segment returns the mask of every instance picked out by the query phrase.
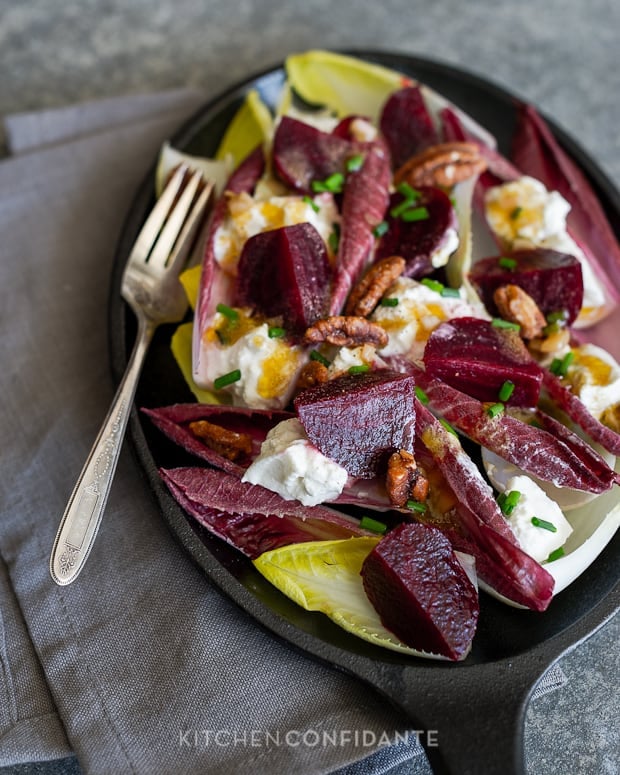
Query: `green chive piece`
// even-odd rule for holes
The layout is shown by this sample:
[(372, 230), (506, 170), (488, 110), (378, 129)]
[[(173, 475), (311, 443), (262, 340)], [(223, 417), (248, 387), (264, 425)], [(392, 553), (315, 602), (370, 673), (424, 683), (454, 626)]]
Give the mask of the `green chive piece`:
[(423, 405), (427, 405), (429, 402), (428, 396), (423, 389), (416, 385), (414, 389), (415, 390), (415, 394), (418, 399)]
[(368, 372), (370, 368), (368, 364), (360, 364), (358, 365), (354, 365), (348, 368), (348, 373), (353, 375)]
[(559, 321), (555, 321), (550, 323), (543, 328), (542, 332), (546, 337), (559, 332), (564, 328), (563, 324)]
[(219, 390), (240, 380), (241, 376), (241, 373), (239, 369), (236, 369), (215, 379), (213, 384), (215, 389)]
[(561, 358), (554, 358), (549, 368), (552, 373), (561, 377), (566, 376), (569, 367), (574, 359), (575, 355), (573, 351), (569, 351)]
[(428, 288), (441, 294), (446, 287), (440, 282), (436, 280), (429, 278), (423, 278), (420, 282)]
[(376, 237), (380, 237), (384, 235), (388, 231), (389, 227), (388, 223), (385, 221), (381, 221), (374, 229), (372, 234)]
[(329, 360), (316, 350), (314, 350), (309, 355), (310, 359), (318, 362), (328, 368), (331, 364)]
[(361, 153), (348, 159), (346, 163), (346, 168), (347, 172), (355, 172), (360, 170), (362, 166), (364, 161), (364, 157)]
[(306, 195), (301, 199), (304, 203), (309, 205), (316, 213), (320, 212), (320, 207), (311, 197)]
[(409, 510), (414, 511), (420, 513), (426, 513), (426, 504), (413, 500), (407, 500), (406, 506)]
[(276, 326), (270, 326), (268, 329), (268, 338), (281, 338), (286, 334), (286, 330), (282, 327)]
[(502, 385), (499, 391), (498, 398), (499, 396), (500, 401), (505, 402), (511, 397), (513, 393), (515, 388), (515, 384), (510, 380), (506, 380)]
[(544, 562), (547, 563), (552, 562), (564, 556), (565, 553), (563, 548), (559, 546), (559, 548), (550, 553), (548, 557)]
[(390, 209), (390, 216), (394, 218), (399, 218), (406, 210), (410, 208), (412, 204), (412, 200), (408, 199), (401, 200), (401, 202)]
[(405, 210), (400, 217), (405, 222), (416, 222), (428, 219), (430, 216), (427, 207), (419, 207)]
[(515, 258), (505, 257), (500, 257), (498, 263), (500, 267), (510, 270), (514, 270), (518, 264)]
[(546, 317), (547, 322), (551, 324), (556, 322), (560, 323), (565, 322), (568, 318), (568, 311), (564, 309), (560, 309), (562, 310), (553, 311), (549, 313)]
[(521, 493), (515, 489), (510, 491), (501, 493), (497, 500), (500, 508), (502, 512), (505, 516), (509, 516), (515, 509), (521, 497)]
[(440, 292), (442, 297), (456, 298), (460, 298), (460, 292), (457, 288), (444, 287)]
[(312, 181), (311, 188), (316, 193), (328, 192), (335, 193), (339, 193), (343, 191), (344, 177), (343, 173), (334, 173), (322, 181)]
[(503, 413), (505, 407), (503, 403), (495, 403), (488, 407), (487, 414), (492, 418), (493, 418)]
[(501, 318), (493, 318), (491, 322), (494, 327), (501, 329), (520, 331), (520, 324), (511, 322), (505, 320)]
[(410, 203), (416, 200), (420, 196), (420, 192), (412, 187), (411, 185), (406, 182), (401, 182), (397, 187), (397, 191), (403, 195)]
[(398, 306), (399, 302), (399, 299), (395, 297), (387, 297), (389, 298), (384, 298), (380, 300), (380, 305), (386, 307), (394, 307)]
[(363, 516), (360, 521), (360, 528), (379, 534), (384, 534), (387, 530), (387, 525), (379, 521), (367, 516)]
[(450, 423), (443, 418), (439, 418), (439, 421), (442, 426), (449, 432), (458, 438), (458, 434), (454, 428), (450, 425)]
[(523, 208), (519, 206), (517, 206), (511, 211), (510, 216), (511, 219), (514, 220), (518, 219), (521, 214), (523, 210)]
[(222, 303), (218, 303), (216, 307), (216, 311), (223, 315), (228, 319), (232, 321), (238, 321), (239, 315), (238, 311)]
[(557, 527), (552, 523), (548, 521), (539, 518), (534, 515), (531, 519), (531, 523), (535, 526), (549, 531), (554, 533), (557, 532)]

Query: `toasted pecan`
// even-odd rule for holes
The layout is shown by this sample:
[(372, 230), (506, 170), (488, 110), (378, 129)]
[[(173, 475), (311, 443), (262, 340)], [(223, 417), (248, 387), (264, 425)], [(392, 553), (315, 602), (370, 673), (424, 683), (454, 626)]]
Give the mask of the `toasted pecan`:
[(371, 314), (385, 292), (403, 272), (406, 266), (406, 260), (400, 256), (389, 256), (380, 260), (371, 267), (357, 285), (352, 290), (345, 309), (345, 314), (348, 315), (365, 317)]
[(493, 299), (502, 317), (506, 320), (520, 325), (520, 332), (522, 337), (528, 340), (540, 337), (547, 324), (546, 318), (532, 297), (518, 285), (512, 284), (507, 284), (496, 289), (493, 295)]
[(306, 344), (318, 344), (324, 342), (337, 346), (351, 347), (366, 344), (371, 344), (379, 349), (386, 346), (388, 342), (388, 335), (382, 327), (359, 316), (332, 316), (318, 321), (306, 330), (304, 340)]
[(409, 158), (396, 172), (394, 176), (394, 181), (397, 185), (404, 182), (414, 187), (429, 186), (449, 188), (456, 184), (481, 173), (486, 169), (486, 162), (481, 155), (478, 147), (475, 143), (461, 142), (448, 142), (433, 145)]
[(410, 499), (419, 502), (423, 502), (428, 498), (429, 483), (423, 472), (418, 466), (414, 457), (410, 452), (401, 449), (390, 456), (388, 463), (386, 481), (386, 489), (392, 505), (402, 509)]
[(223, 428), (223, 427), (205, 420), (200, 420), (189, 423), (189, 428), (192, 433), (204, 441), (208, 447), (232, 461), (235, 461), (242, 456), (251, 454), (252, 450), (252, 440), (250, 435), (245, 433), (240, 433)]
[(296, 385), (296, 391), (298, 391), (313, 387), (318, 384), (322, 384), (329, 381), (329, 372), (327, 367), (323, 364), (314, 360), (310, 360), (301, 368)]

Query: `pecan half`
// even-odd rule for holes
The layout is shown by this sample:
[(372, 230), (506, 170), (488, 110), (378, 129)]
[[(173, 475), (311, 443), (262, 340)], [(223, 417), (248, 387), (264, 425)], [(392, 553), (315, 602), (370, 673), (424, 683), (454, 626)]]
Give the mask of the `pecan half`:
[(473, 176), (482, 173), (486, 168), (486, 162), (481, 155), (478, 147), (475, 143), (461, 142), (448, 142), (431, 146), (409, 158), (396, 172), (394, 178), (395, 185), (405, 182), (414, 187), (426, 186), (443, 187), (448, 188)]
[(323, 364), (317, 361), (310, 360), (301, 368), (296, 385), (296, 391), (303, 390), (329, 381), (329, 375), (328, 368)]
[(533, 339), (541, 336), (547, 324), (545, 317), (532, 297), (518, 285), (510, 284), (496, 288), (492, 297), (503, 319), (519, 324), (521, 328), (520, 333), (524, 339)]
[(406, 266), (406, 260), (399, 256), (389, 256), (382, 259), (372, 266), (361, 280), (352, 290), (345, 309), (345, 314), (364, 317), (370, 315), (385, 292), (403, 272)]
[(370, 322), (366, 318), (357, 316), (333, 316), (320, 320), (306, 330), (304, 340), (306, 344), (318, 344), (324, 342), (334, 345), (349, 347), (367, 344), (371, 344), (379, 349), (386, 346), (388, 342), (388, 336), (385, 330), (377, 324)]
[(189, 423), (189, 429), (194, 435), (203, 440), (208, 447), (232, 461), (236, 461), (240, 456), (252, 454), (252, 440), (250, 435), (245, 433), (240, 433), (223, 428), (223, 427), (205, 420), (200, 420)]
[(386, 481), (386, 488), (392, 505), (401, 508), (405, 506), (410, 499), (420, 502), (424, 502), (428, 498), (429, 484), (428, 480), (418, 466), (413, 455), (405, 450), (400, 450), (391, 455), (388, 462)]

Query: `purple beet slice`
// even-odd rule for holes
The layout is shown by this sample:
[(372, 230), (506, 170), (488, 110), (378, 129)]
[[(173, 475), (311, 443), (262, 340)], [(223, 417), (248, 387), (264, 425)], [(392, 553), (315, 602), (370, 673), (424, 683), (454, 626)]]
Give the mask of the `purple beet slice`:
[(497, 315), (498, 311), (493, 299), (493, 294), (498, 287), (510, 284), (519, 286), (534, 299), (545, 316), (551, 313), (564, 313), (566, 322), (569, 326), (576, 318), (581, 308), (583, 300), (583, 282), (581, 266), (578, 260), (573, 256), (552, 250), (539, 248), (540, 249), (521, 250), (479, 260), (473, 265), (469, 277), (491, 315)]
[(295, 409), (310, 441), (325, 455), (340, 464), (353, 477), (372, 478), (385, 467), (387, 459), (393, 451), (401, 449), (413, 452), (415, 432), (415, 382), (413, 377), (388, 370), (382, 370), (363, 374), (345, 375), (301, 392), (294, 401)]
[(307, 222), (262, 232), (248, 239), (243, 248), (239, 261), (234, 304), (240, 306), (251, 306), (259, 313), (269, 317), (282, 317), (284, 327), (290, 332), (299, 333), (326, 315), (331, 289), (331, 269), (324, 241), (314, 226)]
[(301, 121), (285, 116), (281, 120), (275, 133), (273, 144), (273, 163), (274, 171), (281, 180), (296, 191), (307, 194), (311, 193), (313, 181), (323, 181), (334, 173), (344, 173), (346, 159), (356, 154), (356, 146), (351, 142), (337, 135), (323, 132)]
[[(471, 317), (463, 317), (442, 323), (433, 331), (426, 344), (423, 357), (425, 368), (429, 376), (437, 378), (483, 402), (500, 402), (516, 406), (534, 407), (538, 403), (542, 382), (542, 370), (530, 355), (517, 331), (497, 328), (489, 321)], [(509, 382), (514, 386), (507, 397), (501, 392), (504, 385)]]
[(407, 645), (420, 650), (445, 656), (455, 661), (463, 658), (468, 653), (476, 630), (479, 614), (479, 604), (477, 592), (455, 554), (448, 539), (436, 527), (420, 524), (401, 524), (381, 540), (364, 561), (361, 572), (364, 588), (368, 597), (380, 616), (382, 623)]
[(442, 248), (449, 236), (448, 231), (458, 227), (455, 211), (447, 194), (438, 188), (420, 187), (413, 201), (405, 195), (398, 192), (391, 195), (386, 220), (388, 227), (386, 232), (381, 238), (375, 254), (377, 260), (392, 255), (401, 255), (408, 263), (403, 275), (414, 278), (424, 277), (434, 271), (432, 260), (434, 254)]
[(431, 116), (426, 106), (421, 89), (417, 86), (411, 86), (396, 91), (389, 97), (382, 109), (379, 125), (380, 129), (388, 144), (392, 158), (393, 168), (397, 169), (412, 156), (427, 147), (439, 142), (439, 137)]

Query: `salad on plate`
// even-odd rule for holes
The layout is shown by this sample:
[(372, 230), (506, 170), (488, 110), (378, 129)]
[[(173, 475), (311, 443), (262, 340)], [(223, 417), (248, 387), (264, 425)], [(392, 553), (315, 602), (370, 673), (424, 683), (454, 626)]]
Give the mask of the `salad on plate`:
[(514, 606), (541, 612), (600, 554), (620, 523), (616, 459), (620, 452), (620, 366), (611, 353), (588, 340), (589, 331), (618, 307), (620, 248), (592, 188), (531, 105), (521, 107), (510, 159), (499, 153), (494, 137), (462, 110), (428, 87), (387, 68), (330, 52), (312, 51), (288, 57), (279, 105), (274, 113), (250, 90), (226, 132), (214, 159), (196, 159), (165, 145), (160, 158), (157, 187), (180, 162), (202, 167), (216, 183), (218, 196), (209, 220), (202, 262), (182, 277), (194, 315), (173, 334), (172, 351), (197, 401), (142, 410), (161, 431), (195, 457), (195, 465), (159, 470), (166, 486), (187, 514), (247, 557), (268, 580), (305, 609), (319, 611), (356, 636), (404, 654), (461, 661), (469, 653), (478, 622), (480, 589)]

